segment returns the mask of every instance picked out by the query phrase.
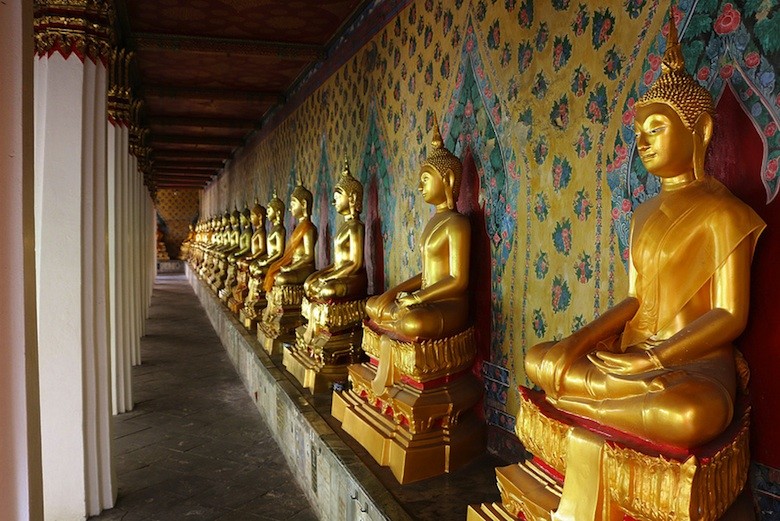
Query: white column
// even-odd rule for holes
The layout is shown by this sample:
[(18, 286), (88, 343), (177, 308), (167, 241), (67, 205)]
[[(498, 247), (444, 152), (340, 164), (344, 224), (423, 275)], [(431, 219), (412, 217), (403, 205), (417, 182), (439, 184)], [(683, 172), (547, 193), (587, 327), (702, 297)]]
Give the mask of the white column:
[(111, 201), (109, 208), (109, 278), (111, 301), (110, 309), (111, 317), (111, 344), (112, 412), (116, 414), (127, 412), (133, 409), (129, 336), (126, 332), (126, 294), (125, 281), (126, 263), (124, 253), (125, 242), (124, 238), (127, 233), (124, 211), (126, 196), (125, 181), (130, 160), (128, 146), (128, 130), (125, 124), (113, 121), (108, 127), (109, 181), (108, 195)]
[(48, 521), (81, 519), (113, 505), (113, 485), (111, 477), (109, 418), (109, 376), (107, 320), (106, 227), (106, 120), (105, 113), (106, 69), (102, 63), (86, 59), (83, 63), (73, 54), (67, 59), (57, 52), (35, 59), (36, 111), (35, 145), (36, 231), (36, 249), (42, 452), (45, 517)]
[(0, 256), (0, 397), (0, 506), (0, 519), (22, 521), (44, 519), (41, 481), (35, 300), (33, 186), (33, 153), (32, 40), (32, 2), (6, 2), (0, 4), (0, 45), (4, 54), (0, 64), (0, 162), (4, 188), (0, 192), (0, 234), (3, 238), (3, 252)]

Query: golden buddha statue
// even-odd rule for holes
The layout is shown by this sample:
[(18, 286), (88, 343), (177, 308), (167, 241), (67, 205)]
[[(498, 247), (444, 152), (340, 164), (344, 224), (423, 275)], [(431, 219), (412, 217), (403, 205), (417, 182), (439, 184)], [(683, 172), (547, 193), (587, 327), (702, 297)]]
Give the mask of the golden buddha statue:
[(190, 250), (195, 241), (196, 237), (196, 233), (194, 228), (191, 222), (188, 226), (188, 233), (186, 237), (180, 246), (180, 250), (178, 258), (181, 260), (188, 260), (190, 255)]
[[(528, 449), (565, 476), (562, 495), (553, 519), (613, 519), (624, 514), (647, 519), (718, 519), (745, 484), (747, 465), (747, 414), (743, 406), (734, 419), (739, 387), (746, 388), (747, 366), (732, 344), (747, 325), (751, 259), (756, 242), (765, 225), (754, 211), (703, 171), (705, 154), (713, 132), (713, 98), (686, 71), (672, 21), (660, 78), (636, 103), (635, 131), (638, 154), (648, 171), (661, 179), (660, 194), (636, 207), (631, 224), (628, 297), (570, 336), (531, 347), (525, 358), (527, 377), (544, 391), (544, 400), (524, 389), (517, 425), (518, 436)], [(509, 481), (498, 470), (501, 491), (513, 489)], [(508, 500), (532, 510), (541, 502)], [(584, 428), (580, 418), (593, 422), (602, 427)], [(578, 456), (567, 461), (562, 451)]]
[(284, 253), (286, 241), (286, 231), (283, 221), (285, 210), (284, 202), (278, 198), (275, 190), (267, 208), (267, 219), (270, 223), (270, 228), (266, 238), (266, 252), (259, 257), (249, 265), (248, 293), (244, 301), (244, 305), (240, 312), (240, 320), (247, 329), (253, 330), (260, 314), (267, 304), (263, 287), (265, 276), (270, 266), (278, 260)]
[(361, 298), (365, 296), (367, 289), (367, 277), (364, 262), (364, 247), (365, 227), (360, 218), (362, 208), (363, 188), (361, 183), (353, 177), (345, 160), (344, 169), (338, 182), (335, 187), (333, 205), (337, 212), (344, 216), (344, 221), (338, 229), (333, 244), (334, 263), (314, 273), (307, 278), (304, 284), (305, 295), (312, 301), (325, 301), (336, 299)]
[(258, 325), (258, 338), (270, 354), (280, 352), (281, 345), (274, 341), (281, 335), (290, 333), (302, 323), (301, 306), (303, 295), (303, 284), (308, 276), (315, 272), (315, 249), (317, 237), (317, 229), (310, 219), (313, 199), (311, 192), (299, 183), (291, 194), (289, 210), (297, 222), (282, 256), (268, 267), (263, 284), (268, 303), (263, 313), (262, 321)]
[(249, 274), (249, 268), (252, 263), (263, 256), (267, 252), (265, 223), (266, 219), (266, 209), (255, 199), (255, 203), (250, 211), (249, 216), (250, 226), (251, 232), (249, 253), (245, 255), (237, 261), (237, 273), (236, 284), (229, 299), (228, 306), (234, 313), (238, 314), (243, 307), (244, 301), (248, 294)]
[(238, 262), (245, 256), (250, 254), (252, 243), (253, 230), (251, 222), (251, 214), (249, 208), (245, 205), (243, 210), (239, 213), (239, 227), (238, 246), (234, 251), (226, 256), (227, 270), (227, 275), (222, 284), (217, 286), (219, 290), (218, 294), (220, 299), (227, 304), (228, 300), (232, 294), (237, 283), (238, 269)]
[(470, 372), (476, 353), (474, 330), (469, 321), (469, 265), (471, 229), (469, 219), (457, 211), (456, 204), (460, 188), (462, 168), (460, 160), (444, 147), (438, 125), (434, 119), (431, 153), (421, 166), (419, 188), (425, 201), (436, 209), (421, 235), (422, 273), (367, 301), (362, 347), (371, 360), (367, 363), (351, 365), (348, 369), (352, 389), (334, 393), (332, 413), (346, 431), (365, 447), (380, 464), (389, 466), (399, 482), (406, 483), (452, 471), (484, 450), (484, 425), (472, 411), (482, 394), (481, 385)]
[(224, 284), (228, 274), (228, 270), (229, 260), (233, 254), (241, 248), (240, 242), (241, 228), (241, 214), (236, 207), (233, 212), (227, 213), (228, 219), (228, 224), (225, 229), (223, 235), (223, 245), (217, 250), (215, 267), (209, 280), (212, 290), (217, 294)]
[(314, 393), (327, 391), (333, 381), (346, 381), (348, 364), (362, 362), (361, 337), (361, 323), (365, 316), (365, 301), (368, 281), (364, 261), (364, 247), (365, 227), (359, 216), (362, 209), (363, 188), (361, 183), (353, 177), (345, 158), (343, 171), (334, 189), (333, 204), (337, 212), (344, 216), (344, 221), (339, 227), (333, 242), (334, 263), (312, 274), (304, 282), (305, 297), (302, 302), (302, 314), (308, 321), (307, 325), (299, 327), (296, 332), (296, 345), (284, 351), (284, 365), (303, 385)]
[(378, 328), (413, 340), (443, 338), (462, 331), (467, 325), (469, 313), (468, 302), (470, 239), (470, 224), (468, 218), (459, 213), (455, 206), (459, 192), (462, 167), (460, 161), (443, 146), (438, 126), (435, 122), (433, 151), (421, 167), (419, 189), (425, 201), (435, 207), (435, 213), (426, 225), (421, 238), (422, 272), (382, 294), (369, 299), (366, 307), (368, 316)]

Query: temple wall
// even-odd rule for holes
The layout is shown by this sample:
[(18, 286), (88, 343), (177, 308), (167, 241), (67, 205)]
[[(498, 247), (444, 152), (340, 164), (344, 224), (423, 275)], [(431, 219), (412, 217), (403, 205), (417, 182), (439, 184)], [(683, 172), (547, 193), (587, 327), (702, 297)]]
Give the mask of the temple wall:
[[(446, 145), (460, 156), (474, 159), (459, 205), (471, 212), (483, 210), (486, 259), (484, 270), (490, 271), (491, 333), (489, 353), (481, 369), (486, 382), (485, 418), (511, 436), (518, 400), (517, 385), (527, 383), (523, 368), (524, 352), (537, 341), (565, 336), (621, 299), (627, 289), (626, 260), (629, 220), (634, 207), (659, 189), (634, 155), (633, 102), (659, 74), (667, 24), (668, 0), (629, 0), (600, 2), (509, 0), (452, 1), (414, 0), (282, 121), (261, 130), (203, 195), (200, 215), (208, 216), (256, 197), (267, 202), (274, 188), (286, 201), (298, 178), (315, 193), (314, 222), (322, 229), (336, 226), (330, 193), (345, 156), (366, 187), (366, 214), (372, 213), (371, 188), (376, 192), (373, 210), (379, 223), (369, 232), (384, 248), (368, 262), (383, 269), (385, 288), (409, 277), (420, 269), (417, 239), (430, 211), (416, 190), (419, 166), (427, 151), (434, 113), (439, 117)], [(682, 1), (671, 10), (680, 30), (689, 70), (719, 98), (728, 86), (744, 109), (759, 149), (758, 166), (729, 185), (755, 183), (765, 196), (761, 204), (777, 213), (777, 202), (768, 206), (777, 189), (779, 91), (774, 78), (780, 62), (772, 18), (779, 19), (777, 2)], [(770, 378), (754, 383), (761, 390), (773, 389), (774, 397), (758, 406), (778, 410), (776, 384)], [(780, 454), (770, 442), (762, 461), (779, 467)], [(778, 371), (780, 355), (755, 359)], [(763, 421), (780, 423), (776, 412)], [(777, 288), (776, 275), (768, 281)]]
[(200, 191), (196, 189), (161, 189), (156, 192), (155, 208), (164, 222), (164, 239), (169, 255), (173, 259), (178, 258), (181, 245), (188, 235), (189, 227), (198, 216)]

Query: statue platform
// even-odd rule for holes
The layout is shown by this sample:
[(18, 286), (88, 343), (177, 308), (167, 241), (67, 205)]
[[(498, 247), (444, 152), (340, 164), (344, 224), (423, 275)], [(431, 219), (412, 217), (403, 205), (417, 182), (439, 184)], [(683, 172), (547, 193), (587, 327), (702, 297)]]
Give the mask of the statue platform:
[(304, 296), (301, 311), (308, 324), (297, 327), (295, 343), (288, 349), (284, 349), (283, 358), (284, 366), (302, 385), (313, 393), (328, 392), (334, 382), (346, 383), (348, 376), (347, 365), (358, 364), (366, 360), (362, 348), (362, 321), (366, 316), (365, 307), (366, 299), (331, 302), (311, 301)]
[[(467, 516), (468, 521), (512, 519), (535, 521), (558, 519), (705, 521), (752, 518), (738, 517), (726, 512), (737, 499), (746, 484), (749, 462), (749, 407), (744, 399), (737, 404), (735, 417), (728, 429), (712, 442), (691, 450), (657, 445), (556, 409), (545, 400), (543, 393), (521, 387), (521, 403), (516, 432), (521, 442), (536, 457), (521, 463), (495, 469), (502, 504), (471, 505)], [(570, 474), (587, 477), (587, 485), (581, 481), (569, 490), (566, 485), (567, 466)]]
[(257, 334), (258, 340), (269, 355), (282, 354), (282, 342), (294, 343), (294, 329), (304, 324), (305, 320), (301, 312), (301, 306), (304, 295), (303, 284), (274, 286), (266, 294), (267, 305), (257, 324)]
[(243, 269), (239, 267), (236, 279), (236, 283), (232, 290), (227, 302), (227, 306), (235, 315), (239, 315), (244, 306), (244, 303), (249, 293), (249, 283), (250, 277), (248, 269), (249, 268)]
[[(474, 332), (472, 328), (445, 339), (415, 342), (382, 335), (368, 323), (364, 323), (363, 349), (370, 358), (369, 362), (348, 367), (351, 389), (333, 393), (332, 415), (342, 423), (342, 428), (362, 445), (380, 465), (388, 466), (401, 485), (452, 471), (462, 466), (485, 450), (484, 422), (472, 411), (482, 396), (481, 384), (470, 372), (474, 359)], [(391, 355), (386, 377), (383, 373), (380, 352)]]

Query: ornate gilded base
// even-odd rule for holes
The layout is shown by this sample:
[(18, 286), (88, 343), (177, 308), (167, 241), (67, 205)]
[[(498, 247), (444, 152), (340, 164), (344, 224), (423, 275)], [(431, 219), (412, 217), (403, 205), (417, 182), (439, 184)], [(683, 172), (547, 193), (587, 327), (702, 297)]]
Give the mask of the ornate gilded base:
[[(689, 451), (657, 446), (615, 431), (595, 427), (592, 423), (554, 409), (541, 394), (521, 387), (521, 404), (516, 431), (524, 446), (537, 456), (534, 460), (496, 470), (498, 485), (502, 498), (502, 508), (511, 516), (523, 515), (528, 521), (575, 519), (579, 521), (637, 519), (657, 521), (713, 521), (721, 518), (743, 489), (749, 465), (749, 407), (742, 402), (731, 425), (721, 436), (704, 446)], [(482, 511), (475, 507), (469, 510), (469, 519), (494, 519), (475, 517)]]
[[(480, 383), (469, 371), (474, 355), (472, 328), (450, 338), (435, 341), (411, 342), (381, 336), (365, 323), (363, 349), (373, 357), (372, 363), (349, 366), (349, 378), (352, 384), (352, 390), (333, 393), (332, 415), (341, 422), (344, 430), (358, 441), (381, 465), (389, 466), (397, 480), (403, 484), (439, 475), (456, 469), (484, 451), (485, 437), (484, 423), (474, 414), (473, 408), (483, 394)], [(377, 361), (376, 352), (381, 352), (388, 367)]]
[(273, 347), (273, 341), (284, 335), (289, 335), (290, 342), (294, 341), (294, 330), (306, 322), (301, 312), (301, 304), (304, 294), (303, 285), (295, 285), (274, 286), (266, 295), (267, 305), (257, 325), (258, 333), (258, 339), (264, 346), (267, 353), (271, 354), (280, 349)]
[(320, 334), (308, 341), (305, 338), (307, 326), (300, 326), (296, 331), (296, 343), (289, 349), (285, 349), (283, 355), (283, 363), (286, 369), (300, 382), (303, 387), (308, 389), (314, 394), (328, 392), (334, 382), (346, 382), (348, 377), (347, 365), (361, 363), (366, 359), (360, 346), (363, 332), (357, 327), (337, 335), (330, 335)]
[(453, 382), (431, 389), (418, 389), (407, 383), (399, 383), (388, 393), (379, 398), (369, 391), (377, 370), (369, 363), (349, 367), (349, 374), (354, 389), (333, 394), (332, 415), (342, 423), (342, 428), (362, 445), (380, 465), (388, 466), (401, 485), (450, 472), (462, 466), (484, 451), (485, 435), (484, 425), (471, 410), (481, 394), (481, 386), (473, 375), (467, 374)]
[(334, 382), (347, 382), (347, 365), (360, 363), (367, 360), (361, 348), (362, 338), (362, 321), (365, 317), (365, 299), (332, 303), (313, 302), (304, 297), (302, 303), (302, 314), (308, 321), (308, 325), (297, 327), (295, 346), (284, 350), (283, 361), (285, 367), (302, 385), (314, 394), (328, 392)]

